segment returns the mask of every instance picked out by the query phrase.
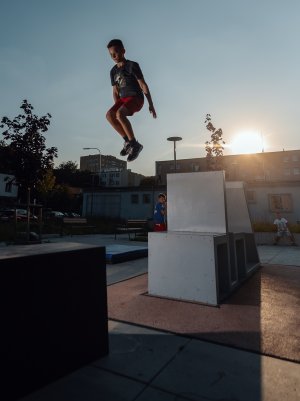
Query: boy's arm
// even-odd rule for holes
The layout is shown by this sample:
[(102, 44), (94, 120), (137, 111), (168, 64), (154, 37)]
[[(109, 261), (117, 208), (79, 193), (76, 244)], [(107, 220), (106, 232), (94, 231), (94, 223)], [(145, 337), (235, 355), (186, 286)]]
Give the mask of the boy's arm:
[(114, 85), (113, 88), (113, 97), (115, 104), (119, 98), (119, 93), (117, 87), (117, 85)]
[(149, 110), (150, 112), (153, 116), (155, 118), (157, 117), (156, 113), (151, 96), (150, 91), (148, 87), (148, 86), (144, 80), (145, 79), (138, 79), (138, 84), (139, 82), (140, 87), (142, 90), (147, 99), (149, 106)]

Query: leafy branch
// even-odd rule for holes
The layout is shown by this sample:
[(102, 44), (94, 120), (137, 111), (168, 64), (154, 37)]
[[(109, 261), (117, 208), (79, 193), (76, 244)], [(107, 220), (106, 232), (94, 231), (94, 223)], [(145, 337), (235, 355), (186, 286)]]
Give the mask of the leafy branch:
[(211, 132), (211, 140), (205, 142), (206, 159), (207, 165), (207, 169), (210, 171), (222, 170), (223, 166), (223, 153), (225, 141), (223, 139), (223, 132), (221, 128), (217, 129), (214, 126), (211, 121), (211, 115), (207, 113), (206, 117), (205, 122), (207, 130)]

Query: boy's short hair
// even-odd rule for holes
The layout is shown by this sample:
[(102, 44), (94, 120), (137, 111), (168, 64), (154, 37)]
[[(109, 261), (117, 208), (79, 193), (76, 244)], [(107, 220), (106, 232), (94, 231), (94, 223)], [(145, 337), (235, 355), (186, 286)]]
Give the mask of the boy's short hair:
[(124, 49), (124, 46), (121, 40), (119, 39), (114, 39), (110, 41), (107, 46), (108, 50), (111, 47), (115, 46), (120, 48), (123, 49)]

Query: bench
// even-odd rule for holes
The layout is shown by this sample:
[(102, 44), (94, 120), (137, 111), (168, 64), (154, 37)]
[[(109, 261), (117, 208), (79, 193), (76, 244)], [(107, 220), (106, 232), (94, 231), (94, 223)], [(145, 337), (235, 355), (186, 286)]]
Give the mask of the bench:
[(116, 241), (117, 234), (122, 234), (127, 233), (128, 235), (129, 240), (131, 239), (130, 234), (134, 234), (134, 238), (136, 238), (137, 233), (147, 233), (148, 231), (148, 221), (145, 219), (128, 219), (125, 224), (121, 224), (116, 226), (115, 233), (115, 239)]
[(86, 224), (88, 223), (88, 222), (86, 218), (76, 217), (71, 218), (69, 217), (64, 217), (62, 220), (61, 233), (61, 237), (63, 234), (65, 226), (66, 227), (70, 228), (70, 232), (71, 236), (73, 235), (73, 231), (77, 229), (89, 229), (94, 231), (96, 227), (96, 226)]

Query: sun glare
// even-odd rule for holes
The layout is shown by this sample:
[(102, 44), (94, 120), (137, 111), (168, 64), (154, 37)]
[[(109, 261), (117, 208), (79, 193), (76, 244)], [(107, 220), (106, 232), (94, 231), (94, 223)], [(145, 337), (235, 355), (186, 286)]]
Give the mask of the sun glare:
[(239, 154), (258, 153), (262, 151), (264, 146), (263, 147), (262, 135), (256, 132), (250, 131), (246, 131), (240, 133), (235, 136), (230, 146), (232, 150), (233, 154)]

